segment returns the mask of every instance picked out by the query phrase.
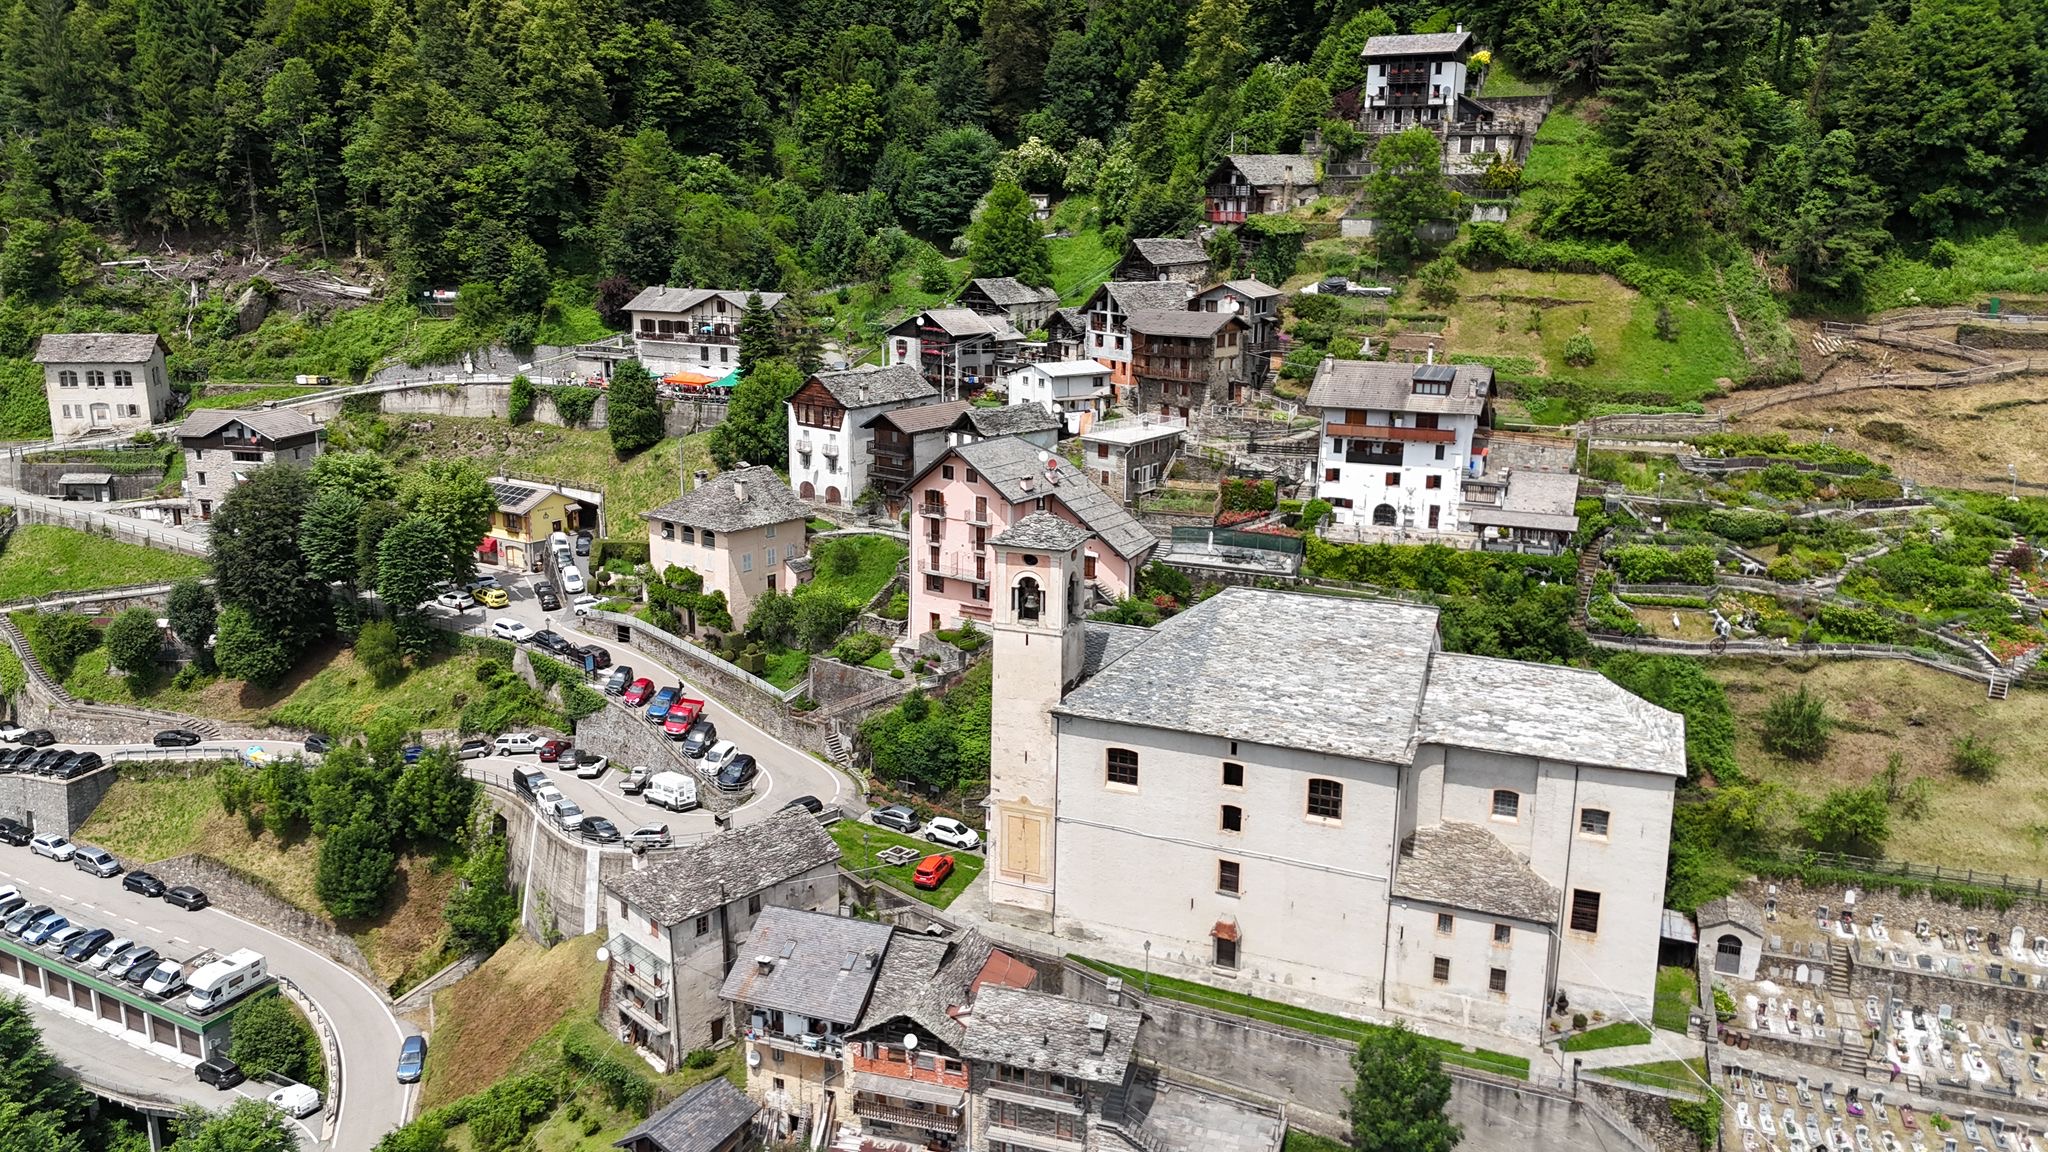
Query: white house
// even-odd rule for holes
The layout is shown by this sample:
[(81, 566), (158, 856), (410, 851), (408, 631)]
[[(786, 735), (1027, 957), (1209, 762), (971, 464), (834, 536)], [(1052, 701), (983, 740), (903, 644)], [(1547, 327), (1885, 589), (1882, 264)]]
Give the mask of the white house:
[(1111, 369), (1094, 359), (1028, 363), (1003, 377), (1008, 403), (1012, 405), (1035, 403), (1062, 420), (1066, 435), (1083, 433), (1104, 414), (1112, 399)]
[(1647, 1016), (1653, 997), (1674, 789), (1686, 772), (1682, 720), (1589, 671), (1442, 653), (1435, 608), (1230, 587), (1149, 631), (1082, 621), (1078, 541), (1070, 534), (1013, 532), (996, 538), (992, 629), (998, 710), (993, 727), (987, 872), (996, 916), (1087, 942), (1097, 956), (1146, 957), (1151, 970), (1271, 997), (1439, 1020), (1535, 1042), (1560, 992), (1575, 1010)]
[(1305, 403), (1322, 411), (1323, 426), (1318, 463), (1317, 496), (1331, 504), (1334, 524), (1428, 533), (1467, 531), (1461, 511), (1462, 478), (1484, 474), (1483, 431), (1489, 426), (1493, 370), (1483, 365), (1406, 364), (1325, 358), (1317, 369)]
[(46, 393), (54, 439), (63, 440), (94, 434), (145, 429), (168, 418), (172, 403), (165, 362), (166, 346), (155, 333), (82, 333), (44, 335), (37, 341), (32, 359), (43, 367)]
[[(624, 309), (631, 317), (634, 338), (642, 364), (656, 377), (682, 372), (720, 378), (738, 369), (738, 330), (750, 294), (744, 291), (670, 287), (657, 285), (644, 288)], [(758, 293), (763, 305), (775, 313), (787, 294), (776, 292)]]
[(1448, 33), (1378, 36), (1369, 39), (1361, 52), (1366, 71), (1361, 101), (1364, 118), (1375, 123), (1398, 125), (1458, 119), (1459, 100), (1464, 96), (1467, 79), (1467, 58), (1472, 47), (1473, 35), (1461, 29)]
[(869, 483), (873, 453), (870, 423), (879, 415), (900, 408), (929, 403), (938, 398), (938, 391), (912, 362), (883, 367), (865, 366), (839, 371), (823, 371), (812, 376), (788, 401), (789, 482), (801, 499), (837, 506), (857, 500)]

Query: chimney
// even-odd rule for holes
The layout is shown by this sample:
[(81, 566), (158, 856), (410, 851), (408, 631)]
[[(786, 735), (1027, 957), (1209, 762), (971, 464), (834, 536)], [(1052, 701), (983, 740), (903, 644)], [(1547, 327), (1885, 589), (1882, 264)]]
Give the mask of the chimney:
[(1106, 1049), (1108, 1024), (1108, 1018), (1105, 1013), (1089, 1013), (1087, 1021), (1090, 1035), (1090, 1050), (1092, 1054), (1103, 1055)]
[(743, 504), (747, 501), (747, 480), (742, 476), (736, 476), (733, 481), (733, 491), (736, 502)]
[(705, 470), (700, 469), (693, 472), (694, 486), (701, 486), (707, 481), (709, 473)]
[(758, 955), (755, 959), (758, 971), (763, 974), (772, 973), (774, 964), (774, 957), (767, 955)]
[(1434, 361), (1433, 357), (1435, 349), (1433, 340), (1426, 348), (1426, 364), (1433, 365)]

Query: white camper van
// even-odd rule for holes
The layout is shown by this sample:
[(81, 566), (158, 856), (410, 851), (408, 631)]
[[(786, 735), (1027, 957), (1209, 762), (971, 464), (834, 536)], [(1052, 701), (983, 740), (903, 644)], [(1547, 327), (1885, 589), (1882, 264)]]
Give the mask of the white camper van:
[(649, 782), (644, 792), (644, 799), (649, 803), (679, 812), (697, 807), (699, 802), (696, 782), (686, 775), (678, 772), (663, 772), (654, 776)]
[(263, 954), (247, 949), (240, 949), (227, 956), (209, 963), (191, 974), (188, 980), (187, 1008), (195, 1012), (204, 1013), (224, 1005), (263, 981), (267, 975), (267, 964)]

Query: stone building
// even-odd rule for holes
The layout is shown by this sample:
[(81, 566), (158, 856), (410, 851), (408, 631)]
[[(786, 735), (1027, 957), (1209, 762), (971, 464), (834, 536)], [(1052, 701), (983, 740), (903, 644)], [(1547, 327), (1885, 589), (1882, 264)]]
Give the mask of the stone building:
[(205, 409), (194, 412), (179, 426), (176, 434), (185, 459), (184, 492), (190, 515), (201, 521), (211, 520), (214, 509), (250, 472), (280, 460), (306, 465), (321, 453), (325, 442), (324, 429), (301, 410), (280, 408), (248, 411)]
[(897, 363), (887, 367), (866, 366), (840, 371), (822, 371), (811, 376), (786, 403), (789, 420), (787, 474), (801, 500), (839, 507), (859, 498), (869, 482), (873, 458), (868, 423), (885, 412), (933, 402), (940, 394), (913, 363)]
[(93, 434), (127, 432), (148, 428), (170, 417), (172, 398), (166, 367), (166, 345), (155, 333), (52, 333), (38, 338), (31, 358), (42, 367), (53, 438), (60, 441)]
[(1129, 321), (1133, 344), (1131, 408), (1185, 419), (1216, 404), (1242, 402), (1251, 383), (1246, 352), (1251, 325), (1232, 312), (1149, 309), (1131, 314)]

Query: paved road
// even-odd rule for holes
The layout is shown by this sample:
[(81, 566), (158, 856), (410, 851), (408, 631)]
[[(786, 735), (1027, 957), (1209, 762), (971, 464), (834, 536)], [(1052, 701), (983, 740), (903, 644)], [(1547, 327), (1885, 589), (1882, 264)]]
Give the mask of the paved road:
[[(331, 1145), (337, 1152), (368, 1152), (385, 1132), (410, 1113), (415, 1087), (397, 1083), (393, 1071), (400, 1042), (411, 1029), (396, 1018), (382, 996), (355, 973), (297, 942), (213, 908), (190, 913), (125, 890), (117, 879), (100, 879), (21, 849), (0, 846), (0, 883), (15, 884), (38, 900), (63, 910), (73, 922), (103, 927), (152, 945), (166, 955), (190, 957), (207, 948), (223, 953), (247, 946), (266, 955), (272, 972), (292, 981), (313, 1001), (336, 1030), (340, 1052), (342, 1101)], [(139, 1061), (135, 1084), (144, 1089), (178, 1063), (132, 1048), (133, 1056), (122, 1062)], [(86, 1042), (75, 1038), (53, 1044), (61, 1053)], [(59, 1020), (82, 1032), (91, 1029), (74, 1021)]]

